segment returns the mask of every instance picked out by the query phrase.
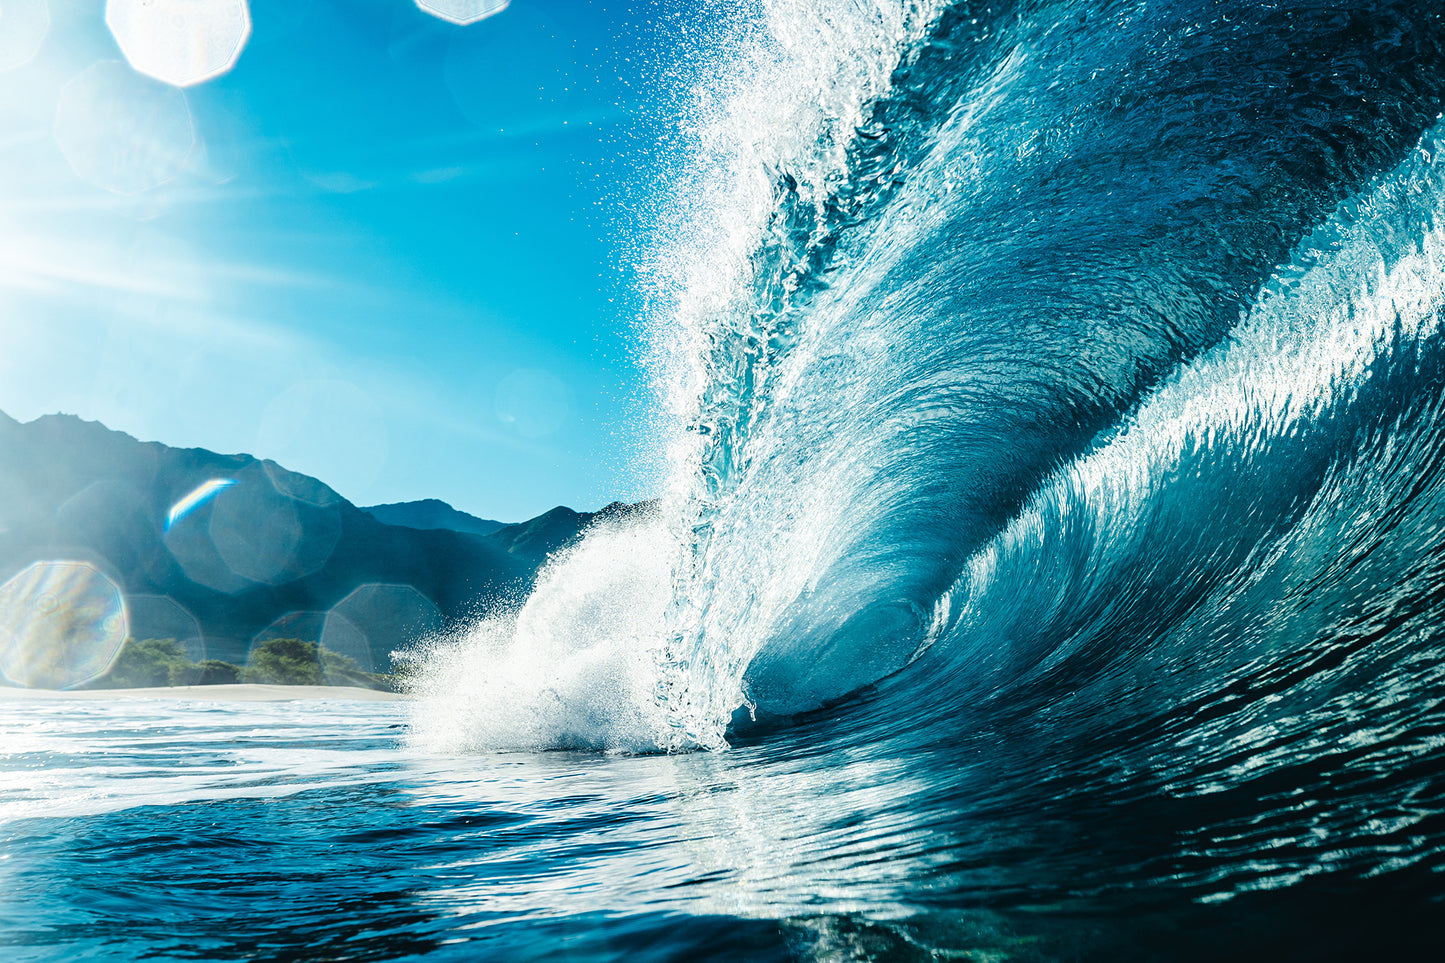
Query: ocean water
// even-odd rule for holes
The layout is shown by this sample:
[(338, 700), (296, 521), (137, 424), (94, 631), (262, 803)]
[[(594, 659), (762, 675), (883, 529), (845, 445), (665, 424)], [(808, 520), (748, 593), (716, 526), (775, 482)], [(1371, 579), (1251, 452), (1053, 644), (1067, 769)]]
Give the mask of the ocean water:
[(704, 83), (679, 101), (682, 146), (634, 266), (650, 305), (640, 330), (658, 385), (657, 441), (670, 471), (654, 514), (600, 530), (552, 561), (524, 606), (415, 647), (415, 699), (400, 703), (0, 702), (0, 942), (5, 959), (1152, 960), (1434, 959), (1445, 938), (1445, 506), (1445, 10), (1423, 2), (978, 3), (775, 0), (720, 6)]

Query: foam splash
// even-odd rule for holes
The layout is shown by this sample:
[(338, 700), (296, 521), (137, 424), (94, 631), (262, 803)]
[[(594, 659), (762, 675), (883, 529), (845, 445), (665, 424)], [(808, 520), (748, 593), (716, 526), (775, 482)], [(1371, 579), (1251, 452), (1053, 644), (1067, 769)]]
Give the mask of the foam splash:
[(739, 636), (698, 645), (695, 602), (711, 577), (695, 557), (699, 529), (710, 509), (716, 467), (708, 463), (728, 446), (698, 426), (716, 424), (737, 406), (727, 367), (741, 359), (715, 356), (717, 333), (747, 326), (754, 313), (755, 258), (775, 225), (777, 176), (784, 171), (796, 185), (801, 204), (822, 212), (848, 175), (848, 149), (874, 101), (887, 92), (895, 66), (941, 5), (913, 0), (868, 0), (842, 10), (819, 0), (763, 4), (752, 20), (723, 4), (714, 10), (728, 25), (712, 56), (717, 69), (691, 95), (681, 125), (682, 149), (652, 236), (637, 264), (650, 306), (641, 324), (647, 367), (653, 372), (668, 467), (660, 513), (641, 527), (594, 529), (578, 547), (551, 562), (521, 610), (483, 619), (455, 637), (435, 642), (412, 654), (419, 670), (411, 686), (420, 696), (411, 730), (419, 744), (438, 751), (580, 748), (635, 752), (722, 748), (731, 713), (746, 702), (741, 683), (750, 649)]
[(540, 574), (535, 590), (520, 609), (485, 618), (451, 637), (436, 639), (410, 654), (419, 667), (408, 687), (419, 697), (412, 711), (411, 736), (416, 745), (431, 751), (531, 751), (549, 749), (582, 749), (626, 753), (654, 752), (668, 747), (668, 720), (654, 697), (658, 671), (655, 654), (670, 596), (671, 562), (676, 554), (665, 526), (655, 518), (596, 524), (580, 543), (554, 557)]

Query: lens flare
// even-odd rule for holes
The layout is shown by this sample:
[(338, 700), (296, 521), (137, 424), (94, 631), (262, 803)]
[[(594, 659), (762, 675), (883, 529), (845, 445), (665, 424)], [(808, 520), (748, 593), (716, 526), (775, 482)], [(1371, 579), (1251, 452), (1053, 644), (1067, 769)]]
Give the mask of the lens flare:
[(189, 108), (181, 92), (137, 74), (118, 61), (101, 61), (86, 69), (66, 84), (58, 98), (53, 137), (76, 175), (95, 186), (122, 195), (135, 195), (170, 182), (182, 168), (195, 145), (195, 133)]
[(303, 578), (321, 569), (331, 556), (342, 534), (341, 516), (336, 503), (325, 504), (335, 494), (319, 483), (306, 484), (280, 466), (268, 463), (254, 463), (240, 470), (234, 479), (209, 479), (180, 499), (171, 507), (164, 535), (165, 546), (188, 579), (217, 591), (235, 594), (261, 584), (278, 585)]
[(441, 613), (433, 602), (411, 585), (368, 583), (357, 588), (336, 604), (327, 615), (320, 639), (321, 646), (352, 659), (365, 671), (388, 671), (393, 651), (418, 642), (434, 634), (442, 625)]
[(103, 675), (113, 663), (128, 633), (127, 611), (118, 585), (87, 562), (58, 560), (35, 562), (0, 586), (0, 674), (13, 683), (32, 688), (67, 689)]
[(126, 596), (126, 606), (131, 636), (138, 639), (175, 639), (190, 660), (199, 663), (209, 658), (205, 634), (199, 620), (193, 613), (170, 596), (143, 594)]
[(418, 8), (431, 15), (449, 22), (462, 25), (471, 24), (501, 12), (509, 6), (510, 0), (416, 0)]
[(6, 0), (0, 7), (0, 72), (16, 69), (30, 62), (37, 54), (49, 31), (50, 21), (48, 6), (45, 0)]
[(234, 66), (250, 35), (251, 21), (246, 0), (107, 0), (106, 23), (124, 55), (135, 70), (177, 87), (191, 86), (223, 74)]
[(235, 484), (235, 479), (213, 478), (201, 484), (176, 502), (168, 512), (166, 526), (167, 531), (177, 522), (222, 490)]

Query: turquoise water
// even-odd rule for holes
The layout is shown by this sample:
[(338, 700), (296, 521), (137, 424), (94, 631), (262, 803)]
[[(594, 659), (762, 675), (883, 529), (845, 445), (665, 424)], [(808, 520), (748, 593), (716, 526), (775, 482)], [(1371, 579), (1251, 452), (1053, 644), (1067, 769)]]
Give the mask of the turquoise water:
[[(160, 700), (16, 700), (0, 705), (0, 943), (6, 960), (775, 959), (1207, 959), (1225, 950), (1235, 958), (1327, 958), (1333, 951), (1402, 951), (1429, 943), (1438, 920), (1431, 881), (1440, 859), (1387, 875), (1388, 917), (1372, 893), (1348, 895), (1351, 916), (1321, 916), (1342, 906), (1339, 883), (1279, 897), (1278, 865), (1209, 852), (1183, 834), (1201, 804), (1108, 796), (1092, 807), (1045, 766), (1017, 774), (1018, 753), (983, 751), (998, 735), (897, 757), (858, 744), (820, 751), (815, 731), (742, 744), (724, 753), (634, 757), (576, 752), (439, 755), (408, 744), (409, 704), (326, 701), (227, 704)], [(1407, 826), (1397, 817), (1374, 832), (1377, 845), (1405, 847), (1440, 816)], [(1265, 851), (1278, 826), (1250, 827), (1234, 797), (1213, 805)], [(982, 761), (941, 779), (935, 765), (943, 754)], [(1330, 859), (1367, 865), (1364, 852)]]
[[(791, 959), (799, 949), (828, 945), (835, 915), (862, 911), (886, 920), (907, 916), (906, 877), (930, 862), (906, 813), (889, 812), (905, 790), (896, 772), (861, 761), (819, 775), (806, 758), (759, 764), (755, 752), (633, 757), (571, 752), (443, 755), (411, 748), (405, 737), (407, 704), (333, 701), (217, 703), (158, 700), (16, 700), (0, 702), (0, 945), (7, 960), (132, 959)], [(857, 836), (849, 828), (873, 809), (874, 829)]]
[(1445, 926), (1445, 127), (1445, 14), (1419, 3), (959, 3), (778, 1), (758, 6), (679, 121), (685, 157), (635, 266), (650, 303), (648, 351), (665, 396), (657, 434), (671, 471), (655, 513), (597, 529), (549, 564), (526, 604), (429, 641), (412, 653), (417, 699), (403, 704), (0, 701), (0, 959), (1151, 960), (1434, 959)]
[[(6, 960), (239, 959), (547, 958), (566, 945), (582, 958), (618, 958), (635, 952), (717, 954), (778, 941), (766, 928), (709, 921), (710, 911), (729, 916), (746, 897), (721, 882), (729, 844), (707, 827), (729, 816), (730, 788), (710, 760), (681, 757), (618, 758), (582, 753), (447, 757), (407, 749), (402, 733), (405, 706), (324, 701), (255, 704), (125, 700), (110, 702), (8, 700), (1, 704), (0, 942)], [(693, 933), (673, 932), (675, 914), (697, 925)]]

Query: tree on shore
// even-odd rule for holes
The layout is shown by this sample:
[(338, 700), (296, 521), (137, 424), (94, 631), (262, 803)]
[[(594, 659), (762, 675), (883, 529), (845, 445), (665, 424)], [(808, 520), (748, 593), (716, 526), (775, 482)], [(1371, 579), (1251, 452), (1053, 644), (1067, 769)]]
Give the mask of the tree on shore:
[(145, 688), (187, 685), (233, 684), (239, 682), (287, 685), (346, 685), (396, 692), (396, 685), (391, 676), (363, 671), (351, 657), (321, 647), (316, 643), (293, 638), (274, 638), (263, 641), (253, 649), (245, 667), (214, 659), (192, 662), (176, 639), (136, 639), (128, 638), (108, 672), (100, 678), (86, 684), (85, 688)]
[(254, 648), (242, 673), (242, 682), (287, 685), (346, 685), (395, 692), (396, 685), (390, 676), (363, 671), (353, 658), (320, 646), (316, 643), (293, 638), (273, 638), (262, 642)]
[(139, 640), (128, 637), (111, 667), (104, 676), (88, 684), (86, 688), (138, 688), (235, 683), (239, 680), (240, 668), (228, 662), (210, 659), (197, 663), (190, 660), (181, 645), (173, 638)]
[[(233, 684), (240, 681), (242, 669), (237, 665), (217, 659), (208, 659), (192, 665), (183, 672), (183, 680), (172, 684), (201, 685)], [(172, 679), (177, 675), (173, 672)]]
[(140, 688), (172, 685), (172, 672), (181, 673), (192, 664), (177, 641), (172, 638), (139, 640), (128, 638), (105, 676), (95, 682), (95, 686), (111, 688)]
[(321, 662), (317, 643), (291, 638), (272, 638), (262, 642), (252, 650), (242, 674), (243, 682), (280, 685), (324, 685)]

